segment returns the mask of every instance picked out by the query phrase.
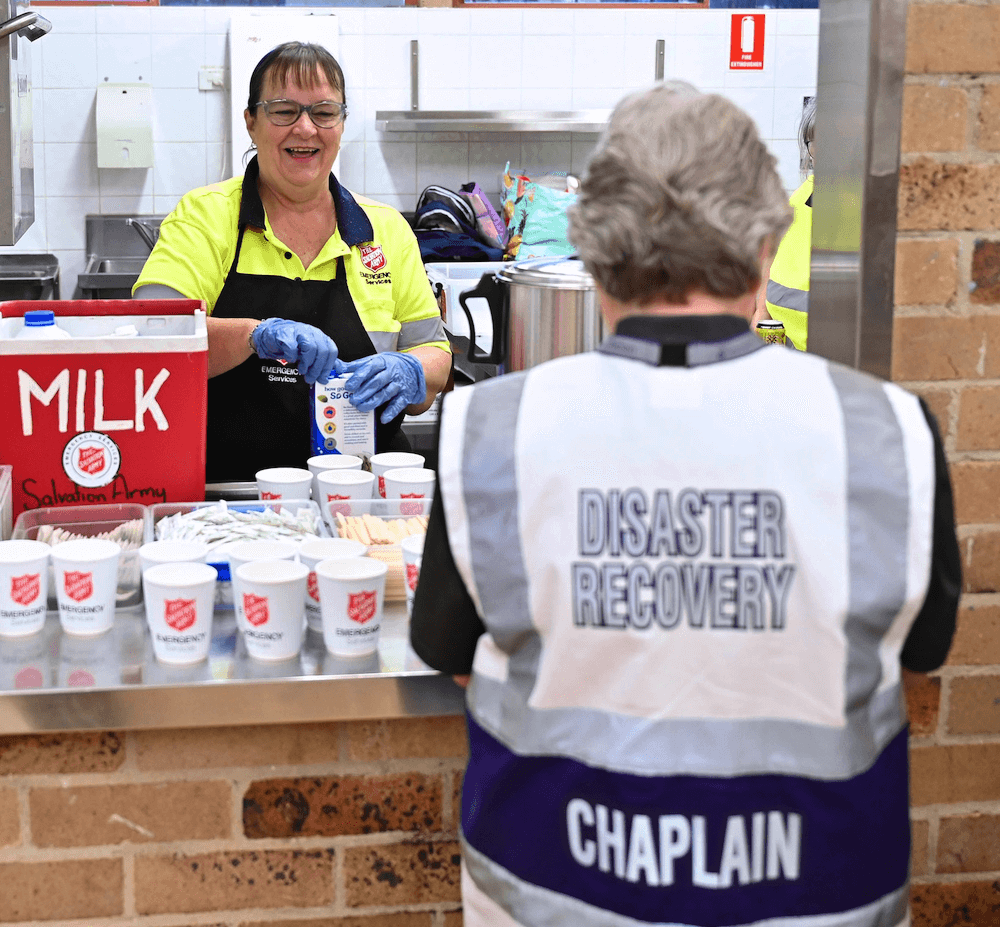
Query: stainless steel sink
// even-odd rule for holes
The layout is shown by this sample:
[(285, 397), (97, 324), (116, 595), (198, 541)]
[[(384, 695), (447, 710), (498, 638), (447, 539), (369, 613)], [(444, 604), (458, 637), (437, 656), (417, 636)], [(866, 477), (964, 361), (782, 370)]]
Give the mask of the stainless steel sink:
[(83, 298), (130, 298), (132, 287), (137, 279), (145, 262), (146, 257), (107, 257), (100, 255), (91, 255), (84, 270), (78, 277), (78, 282)]
[(83, 299), (107, 298), (128, 299), (158, 233), (162, 216), (92, 215), (86, 217), (86, 240), (88, 259), (84, 271), (78, 276), (78, 288)]

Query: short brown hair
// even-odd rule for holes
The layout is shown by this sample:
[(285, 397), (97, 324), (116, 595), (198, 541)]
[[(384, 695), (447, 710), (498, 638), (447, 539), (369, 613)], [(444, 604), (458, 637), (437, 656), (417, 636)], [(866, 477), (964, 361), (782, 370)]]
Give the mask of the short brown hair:
[(331, 87), (340, 91), (346, 105), (346, 88), (343, 72), (338, 62), (324, 47), (313, 43), (289, 42), (278, 46), (267, 53), (257, 64), (251, 76), (249, 85), (248, 108), (252, 114), (261, 101), (265, 81), (269, 76), (280, 85), (289, 77), (300, 86), (309, 88), (316, 85), (317, 68), (324, 74)]

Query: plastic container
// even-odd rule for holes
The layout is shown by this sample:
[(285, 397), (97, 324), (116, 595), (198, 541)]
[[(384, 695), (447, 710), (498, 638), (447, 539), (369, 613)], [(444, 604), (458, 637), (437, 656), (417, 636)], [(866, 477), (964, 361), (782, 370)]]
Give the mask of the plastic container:
[(52, 340), (73, 338), (70, 333), (56, 325), (53, 310), (26, 310), (23, 319), (23, 328), (14, 337), (15, 339)]
[[(116, 607), (121, 608), (136, 605), (142, 602), (141, 579), (138, 551), (145, 535), (147, 522), (147, 506), (131, 503), (72, 506), (36, 509), (23, 512), (18, 516), (13, 529), (13, 538), (36, 540), (51, 544), (74, 538), (106, 537), (119, 543), (122, 548), (122, 554), (119, 562)], [(56, 610), (55, 586), (54, 579), (50, 573), (49, 594), (49, 609)]]
[[(162, 503), (147, 507), (145, 537), (146, 542), (176, 537), (176, 529), (181, 522), (177, 516), (183, 516), (199, 510), (213, 507), (233, 514), (235, 522), (242, 517), (248, 521), (263, 522), (267, 513), (284, 513), (291, 519), (299, 520), (311, 529), (311, 533), (305, 531), (297, 535), (290, 532), (286, 537), (291, 540), (301, 540), (331, 536), (323, 521), (318, 506), (311, 500), (283, 500), (279, 502), (246, 501), (242, 502), (219, 502)], [(218, 571), (216, 589), (216, 608), (233, 608), (230, 564), (226, 549), (228, 544), (249, 539), (246, 535), (240, 536), (234, 533), (230, 539), (220, 536), (210, 543), (206, 561)], [(220, 525), (216, 525), (216, 535), (223, 535)]]
[(10, 540), (13, 526), (12, 467), (0, 464), (0, 540)]
[[(464, 338), (469, 338), (469, 324), (465, 313), (459, 303), (459, 294), (476, 287), (484, 274), (493, 273), (508, 265), (503, 262), (426, 263), (425, 270), (434, 290), (446, 329), (452, 335)], [(487, 352), (493, 349), (493, 323), (488, 301), (484, 298), (476, 297), (468, 301), (475, 328), (475, 340), (477, 347)]]
[(406, 600), (406, 591), (402, 550), (400, 544), (402, 537), (425, 532), (433, 499), (391, 499), (352, 500), (352, 515), (336, 517), (331, 526), (333, 536), (355, 540), (365, 545), (368, 556), (386, 563), (388, 568), (384, 598), (388, 602), (402, 602)]

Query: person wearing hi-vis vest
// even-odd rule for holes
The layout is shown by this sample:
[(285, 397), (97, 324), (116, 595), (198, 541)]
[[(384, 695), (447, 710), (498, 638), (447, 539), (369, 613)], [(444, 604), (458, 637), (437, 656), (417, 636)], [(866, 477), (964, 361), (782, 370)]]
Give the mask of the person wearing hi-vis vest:
[(783, 323), (787, 339), (799, 350), (806, 350), (808, 337), (808, 317), (812, 229), (812, 200), (814, 185), (813, 169), (816, 105), (814, 97), (805, 106), (799, 129), (800, 170), (807, 174), (801, 185), (791, 196), (790, 202), (794, 215), (792, 224), (782, 240), (774, 257), (763, 297), (766, 313), (758, 316), (762, 318), (770, 317)]
[(244, 174), (188, 193), (162, 222), (159, 237), (133, 288), (133, 298), (188, 298), (204, 300), (208, 313), (207, 482), (252, 480), (258, 470), (272, 466), (303, 466), (311, 453), (311, 383), (326, 383), (331, 372), (349, 376), (350, 401), (362, 411), (375, 410), (375, 451), (408, 450), (409, 444), (400, 427), (404, 415), (426, 411), (450, 378), (450, 347), (414, 234), (398, 210), (351, 193), (332, 173), (348, 114), (343, 71), (334, 57), (320, 45), (289, 41), (263, 55), (250, 78), (245, 120), (253, 154)]
[[(410, 643), (424, 662), (467, 683), (469, 753), (461, 804), (463, 918), (466, 927), (636, 927), (642, 925), (829, 927), (900, 927), (907, 923), (910, 834), (903, 669), (928, 672), (944, 662), (954, 630), (961, 575), (948, 472), (935, 421), (917, 397), (867, 374), (759, 339), (748, 327), (770, 252), (791, 218), (776, 166), (748, 116), (727, 99), (673, 84), (632, 95), (617, 105), (598, 143), (570, 217), (570, 237), (595, 281), (609, 337), (593, 352), (564, 357), (445, 395), (440, 422), (438, 479), (413, 606)], [(776, 408), (775, 394), (797, 398)]]

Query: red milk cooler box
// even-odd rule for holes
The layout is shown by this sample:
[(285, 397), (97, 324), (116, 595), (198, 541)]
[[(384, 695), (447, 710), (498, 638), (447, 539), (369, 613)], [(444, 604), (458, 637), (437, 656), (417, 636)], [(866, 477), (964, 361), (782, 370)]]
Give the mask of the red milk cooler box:
[[(0, 301), (0, 463), (13, 467), (13, 517), (26, 510), (51, 506), (130, 502), (144, 504), (204, 499), (205, 479), (207, 380), (207, 337), (204, 304), (197, 300), (164, 300)], [(53, 309), (56, 325), (73, 337), (56, 340), (16, 337), (24, 329), (23, 314), (32, 309)]]

